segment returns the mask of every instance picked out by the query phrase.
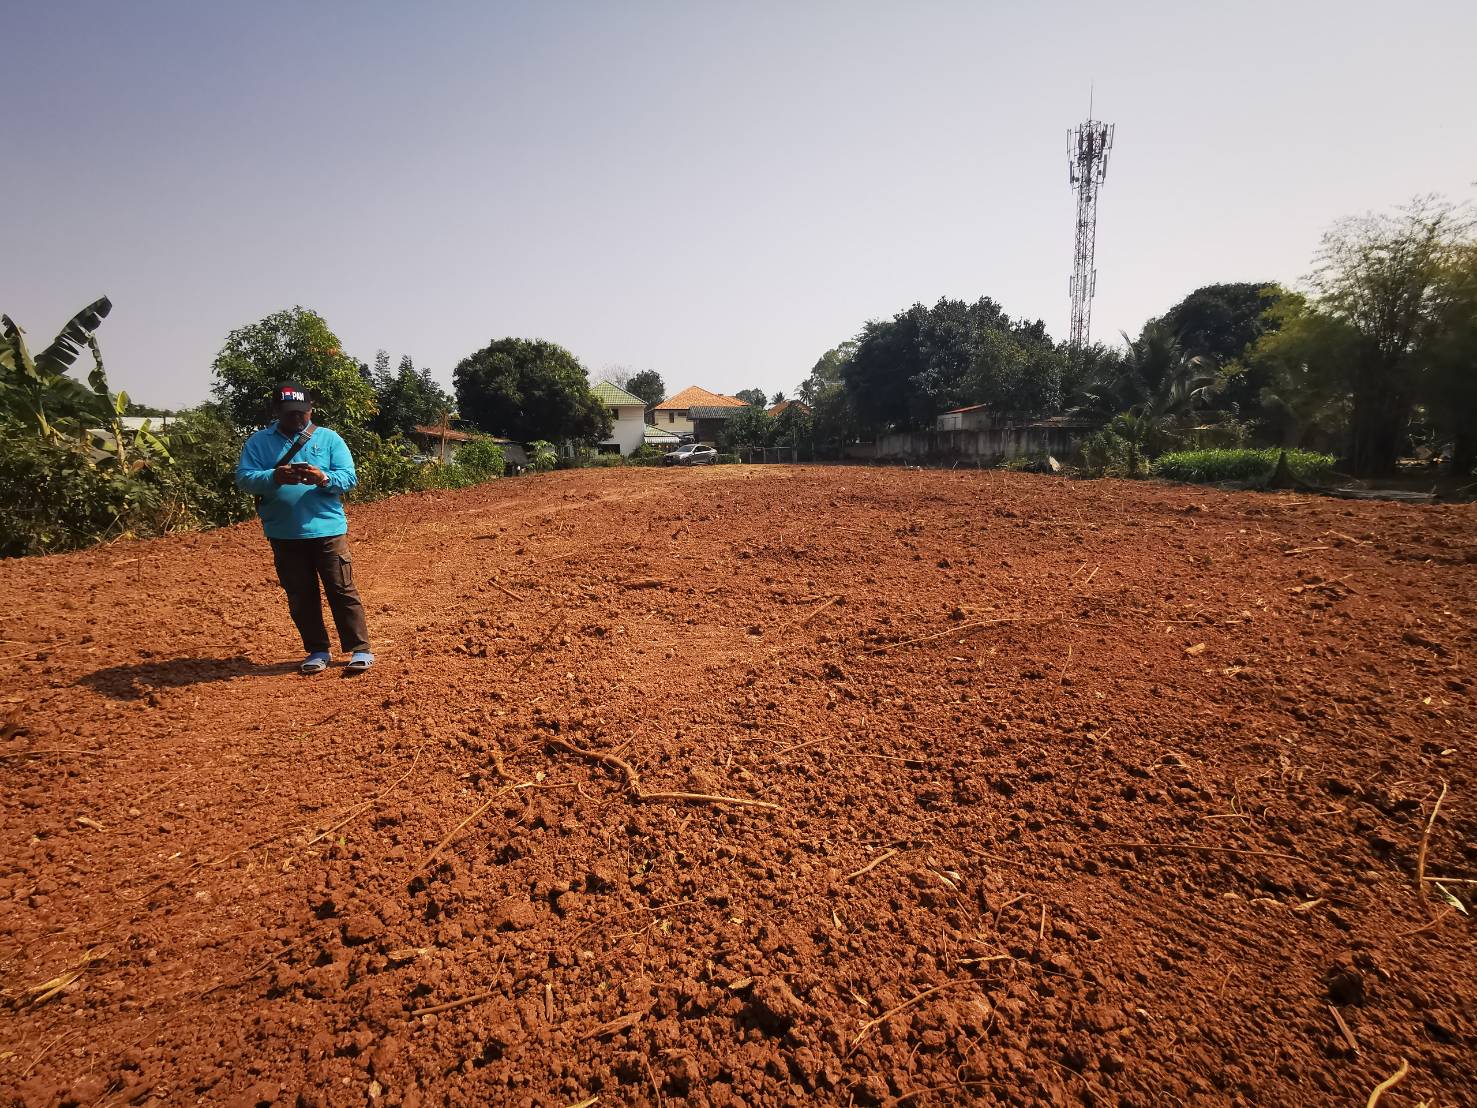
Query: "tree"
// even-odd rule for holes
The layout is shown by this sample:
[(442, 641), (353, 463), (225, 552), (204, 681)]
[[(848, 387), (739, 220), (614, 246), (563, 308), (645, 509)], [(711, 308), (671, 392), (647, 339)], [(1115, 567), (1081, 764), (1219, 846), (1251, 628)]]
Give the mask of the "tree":
[(1460, 481), (1472, 476), (1477, 465), (1477, 241), (1467, 241), (1455, 250), (1437, 278), (1435, 303), (1436, 333), (1431, 345), (1429, 374), (1422, 395), (1438, 428), (1452, 443), (1452, 475)]
[(648, 408), (661, 402), (666, 396), (664, 380), (657, 371), (649, 369), (632, 374), (623, 387), (629, 392), (643, 400)]
[(417, 371), (409, 354), (402, 356), (396, 372), (392, 375), (388, 368), (388, 355), (382, 350), (377, 356), (373, 378), (378, 410), (369, 428), (381, 436), (408, 435), (418, 426), (435, 424), (454, 409), (454, 400), (430, 375), (429, 370)]
[(771, 443), (775, 429), (775, 421), (764, 408), (752, 405), (738, 411), (724, 423), (720, 438), (725, 450), (732, 451), (763, 448)]
[(811, 410), (811, 433), (815, 441), (830, 445), (853, 441), (857, 434), (858, 424), (844, 381), (844, 369), (854, 355), (857, 345), (854, 340), (848, 340), (823, 354), (814, 365), (809, 375), (797, 389), (799, 397)]
[(568, 350), (547, 341), (502, 338), (462, 360), (452, 372), (460, 414), (482, 430), (523, 442), (539, 440), (595, 442), (610, 435), (612, 424), (608, 410), (591, 393), (584, 367)]
[(211, 390), (233, 422), (241, 427), (261, 426), (268, 420), (270, 390), (281, 381), (295, 381), (303, 385), (314, 398), (317, 419), (339, 430), (364, 426), (377, 411), (373, 385), (361, 373), (359, 363), (343, 353), (340, 341), (319, 314), (300, 306), (270, 314), (259, 322), (231, 332), (213, 364), (214, 382)]
[(763, 409), (767, 406), (767, 394), (761, 389), (745, 389), (734, 394), (735, 398), (743, 401), (751, 406)]
[(629, 391), (629, 382), (636, 372), (629, 366), (617, 365), (608, 365), (601, 371), (600, 378), (623, 389)]
[(774, 393), (770, 399), (770, 405), (777, 405), (783, 403), (786, 398), (785, 393), (781, 390)]
[(1276, 283), (1237, 282), (1209, 285), (1196, 289), (1162, 316), (1158, 322), (1168, 329), (1188, 356), (1212, 358), (1220, 365), (1237, 359), (1267, 331), (1277, 326), (1276, 316), (1268, 313), (1284, 292)]
[(1437, 331), (1437, 284), (1455, 257), (1468, 224), (1464, 213), (1436, 197), (1419, 198), (1394, 214), (1364, 216), (1343, 221), (1325, 235), (1311, 283), (1318, 296), (1317, 309), (1347, 324), (1358, 337), (1346, 375), (1352, 404), (1345, 465), (1356, 476), (1384, 476), (1393, 472), (1406, 436), (1421, 377)]
[(1357, 358), (1360, 336), (1348, 322), (1320, 310), (1308, 297), (1298, 293), (1284, 293), (1270, 310), (1274, 318), (1251, 348), (1229, 367), (1234, 375), (1261, 382), (1257, 399), (1262, 425), (1269, 440), (1283, 447), (1325, 447), (1339, 442), (1350, 419), (1348, 367)]
[(930, 309), (919, 303), (887, 320), (866, 323), (851, 356), (840, 371), (858, 420), (864, 427), (902, 429), (931, 427), (939, 413), (968, 404), (986, 404), (1003, 415), (1035, 415), (1059, 409), (1065, 359), (1046, 334), (1043, 322), (1010, 319), (998, 303), (983, 297), (974, 303), (941, 299)]

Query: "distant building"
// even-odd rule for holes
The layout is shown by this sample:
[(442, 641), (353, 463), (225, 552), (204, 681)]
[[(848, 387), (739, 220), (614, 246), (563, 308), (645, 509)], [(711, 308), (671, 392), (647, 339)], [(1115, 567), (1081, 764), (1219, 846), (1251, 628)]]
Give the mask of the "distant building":
[[(704, 441), (706, 436), (698, 432), (696, 408), (706, 415), (711, 432), (736, 411), (748, 406), (744, 402), (733, 397), (715, 393), (693, 385), (656, 405), (651, 412), (651, 422), (663, 430), (680, 436), (691, 435), (698, 441)], [(733, 409), (724, 414), (722, 409)]]
[(628, 455), (643, 444), (645, 423), (645, 401), (607, 381), (600, 381), (593, 386), (591, 391), (598, 401), (607, 407), (612, 419), (612, 434), (598, 444), (600, 452)]
[(807, 417), (811, 415), (811, 409), (801, 401), (795, 400), (784, 400), (768, 408), (767, 413), (771, 418), (777, 418), (786, 411), (792, 409)]

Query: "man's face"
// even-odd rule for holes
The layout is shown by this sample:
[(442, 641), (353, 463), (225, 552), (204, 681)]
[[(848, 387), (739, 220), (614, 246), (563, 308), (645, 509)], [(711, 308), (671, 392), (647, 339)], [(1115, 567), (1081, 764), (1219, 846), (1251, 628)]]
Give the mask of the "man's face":
[(312, 408), (305, 411), (287, 410), (278, 409), (277, 420), (279, 430), (288, 437), (294, 436), (303, 430), (312, 419)]

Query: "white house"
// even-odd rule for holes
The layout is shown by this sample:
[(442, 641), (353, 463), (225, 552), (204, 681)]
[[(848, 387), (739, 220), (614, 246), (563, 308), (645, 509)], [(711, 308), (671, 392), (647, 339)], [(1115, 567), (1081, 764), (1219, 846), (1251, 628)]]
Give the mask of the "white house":
[(628, 455), (643, 444), (645, 426), (645, 401), (609, 382), (602, 381), (595, 384), (591, 390), (596, 399), (606, 406), (612, 416), (612, 431), (610, 436), (598, 444), (600, 452)]

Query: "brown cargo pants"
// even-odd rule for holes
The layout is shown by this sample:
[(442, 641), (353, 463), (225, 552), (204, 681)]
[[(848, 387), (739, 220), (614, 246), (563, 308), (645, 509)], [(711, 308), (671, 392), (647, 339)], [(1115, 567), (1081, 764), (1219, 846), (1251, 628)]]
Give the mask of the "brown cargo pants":
[(351, 556), (345, 535), (326, 538), (285, 540), (270, 539), (278, 579), (288, 598), (289, 610), (307, 652), (330, 652), (330, 642), (322, 611), (319, 583), (320, 578), (344, 652), (370, 651), (365, 611), (354, 582)]

